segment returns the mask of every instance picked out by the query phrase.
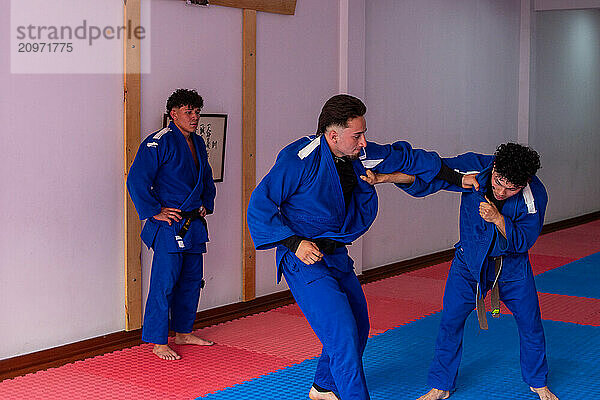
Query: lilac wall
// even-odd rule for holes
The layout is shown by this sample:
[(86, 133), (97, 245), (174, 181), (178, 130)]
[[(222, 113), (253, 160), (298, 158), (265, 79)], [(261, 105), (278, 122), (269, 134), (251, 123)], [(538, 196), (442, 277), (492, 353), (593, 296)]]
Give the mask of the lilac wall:
[[(284, 146), (301, 137), (315, 132), (320, 108), (327, 98), (337, 93), (338, 79), (338, 1), (301, 0), (297, 2), (296, 13), (294, 17), (262, 13), (258, 14), (257, 47), (257, 165), (256, 172), (258, 181), (265, 175), (274, 163), (276, 155)], [(275, 286), (274, 251), (262, 251), (257, 253), (257, 295), (262, 295), (285, 289), (285, 284)]]
[[(367, 100), (369, 137), (382, 143), (405, 138), (416, 146), (437, 150), (445, 156), (469, 150), (491, 152), (500, 141), (516, 140), (519, 61), (519, 0), (451, 0), (300, 0), (294, 17), (259, 13), (257, 39), (257, 179), (261, 179), (274, 162), (277, 153), (285, 144), (314, 131), (322, 103), (341, 88), (340, 70), (348, 71), (347, 90)], [(4, 125), (0, 172), (4, 188), (0, 193), (6, 224), (0, 235), (0, 359), (118, 331), (124, 330), (123, 296), (122, 77), (118, 75), (11, 75), (8, 56), (0, 61), (0, 117)], [(205, 112), (229, 114), (224, 182), (218, 183), (215, 214), (209, 218), (211, 240), (205, 260), (207, 285), (201, 299), (200, 310), (240, 301), (241, 282), (241, 9), (188, 6), (182, 1), (152, 0), (152, 39), (151, 72), (142, 76), (142, 138), (159, 128), (166, 98), (177, 87), (195, 88), (205, 97)], [(392, 187), (380, 187), (380, 217), (351, 253), (368, 268), (449, 248), (457, 238), (457, 196), (442, 193), (426, 200), (413, 200)], [(260, 251), (257, 257), (257, 296), (285, 289), (275, 285), (274, 253)], [(143, 291), (146, 296), (150, 266), (150, 252), (143, 250)], [(578, 214), (565, 195), (563, 208), (554, 217), (570, 217)], [(0, 35), (0, 50), (9, 55), (10, 48), (7, 35)], [(557, 132), (547, 143), (565, 143)], [(9, 13), (0, 15), (3, 26), (9, 26)], [(342, 45), (348, 48), (346, 60), (340, 57)], [(546, 139), (533, 133), (534, 144)], [(339, 4), (347, 4), (347, 13), (340, 12)], [(578, 182), (574, 190), (588, 190)], [(11, 1), (0, 0), (6, 10)]]
[(542, 154), (542, 168), (539, 174), (546, 185), (549, 193), (549, 204), (546, 220), (552, 222), (600, 210), (600, 191), (597, 172), (600, 168), (600, 43), (600, 10), (572, 10), (568, 11), (546, 11), (536, 13), (534, 49), (535, 78), (532, 91), (533, 97), (530, 144)]
[[(160, 128), (167, 98), (176, 88), (194, 88), (203, 96), (205, 103), (203, 113), (228, 113), (228, 120), (225, 155), (224, 182), (216, 183), (217, 189), (215, 213), (207, 218), (210, 228), (210, 241), (205, 259), (205, 278), (207, 282), (200, 306), (203, 309), (239, 301), (241, 272), (240, 266), (241, 258), (240, 246), (241, 212), (240, 200), (241, 192), (240, 164), (241, 144), (240, 140), (241, 124), (241, 27), (242, 11), (234, 8), (189, 6), (182, 2), (167, 0), (152, 0), (152, 36), (151, 73), (142, 76), (142, 138)], [(152, 254), (143, 245), (143, 299), (147, 295)]]
[[(0, 193), (11, 229), (2, 230), (0, 245), (0, 310), (2, 319), (0, 359), (124, 329), (123, 295), (122, 80), (121, 75), (11, 75), (7, 56), (0, 63), (0, 80), (3, 90), (1, 113), (5, 127), (4, 152), (0, 164), (5, 189)], [(215, 214), (209, 218), (211, 240), (205, 260), (207, 285), (199, 308), (204, 309), (239, 301), (241, 286), (241, 34), (242, 11), (230, 8), (186, 6), (184, 2), (153, 0), (151, 72), (142, 76), (142, 138), (159, 128), (166, 98), (177, 87), (196, 88), (205, 98), (205, 113), (228, 113), (227, 141), (224, 182), (217, 184), (217, 203)], [(257, 120), (257, 174), (260, 179), (272, 164), (277, 151), (287, 143), (314, 130), (319, 109), (324, 100), (338, 91), (338, 2), (299, 1), (295, 17), (260, 13), (258, 17), (257, 76), (258, 111)], [(261, 295), (286, 288), (275, 286), (273, 254), (260, 255), (257, 265), (257, 293)], [(143, 249), (143, 296), (147, 294), (151, 253)], [(1, 36), (0, 47), (7, 55), (11, 48), (6, 36)], [(3, 26), (10, 26), (9, 13), (2, 13)], [(2, 0), (5, 10), (11, 2)]]
[[(516, 139), (519, 53), (519, 1), (474, 0), (464, 1), (430, 0), (381, 0), (366, 3), (366, 88), (368, 135), (371, 140), (385, 142), (403, 139), (418, 147), (435, 150), (445, 156), (467, 151), (492, 152), (499, 142)], [(450, 248), (457, 239), (457, 220), (458, 196), (442, 193), (423, 200), (412, 199), (392, 186), (379, 188), (380, 206), (378, 218), (364, 239), (364, 269)]]
[[(124, 326), (123, 260), (122, 117), (122, 75), (27, 75), (11, 74), (9, 34), (0, 37), (0, 50), (5, 56), (0, 61), (0, 117), (3, 126), (0, 165), (0, 204), (3, 211), (3, 227), (0, 234), (0, 359), (122, 330)], [(9, 0), (1, 0), (0, 24), (7, 30), (10, 25)], [(119, 56), (114, 63), (123, 63)], [(117, 17), (122, 14), (122, 10), (116, 10)]]

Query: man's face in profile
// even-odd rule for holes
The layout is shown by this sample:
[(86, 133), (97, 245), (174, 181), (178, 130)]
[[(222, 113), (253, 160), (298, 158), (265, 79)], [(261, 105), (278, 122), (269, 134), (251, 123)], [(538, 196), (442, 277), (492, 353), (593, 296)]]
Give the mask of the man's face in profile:
[(333, 139), (332, 151), (336, 156), (341, 157), (346, 156), (351, 159), (357, 159), (359, 156), (362, 148), (366, 147), (366, 141), (365, 137), (366, 127), (366, 122), (365, 118), (361, 116), (361, 117), (352, 118), (348, 120), (347, 127), (337, 133)]

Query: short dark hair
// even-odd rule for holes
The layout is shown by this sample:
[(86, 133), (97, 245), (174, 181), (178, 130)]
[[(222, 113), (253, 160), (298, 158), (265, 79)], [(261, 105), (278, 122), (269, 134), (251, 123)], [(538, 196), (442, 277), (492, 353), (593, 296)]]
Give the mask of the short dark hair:
[(174, 108), (185, 106), (202, 109), (203, 105), (203, 99), (195, 90), (185, 89), (178, 89), (172, 93), (168, 99), (166, 105), (166, 109), (168, 114)]
[(529, 147), (520, 144), (510, 143), (502, 144), (496, 149), (495, 155), (494, 166), (497, 173), (514, 185), (519, 187), (526, 186), (529, 181), (541, 167), (539, 154), (534, 150)]
[(367, 109), (364, 103), (356, 97), (345, 94), (340, 94), (330, 98), (324, 105), (319, 116), (318, 122), (317, 135), (323, 134), (330, 125), (339, 125), (344, 127), (348, 127), (348, 119), (355, 118), (365, 115)]

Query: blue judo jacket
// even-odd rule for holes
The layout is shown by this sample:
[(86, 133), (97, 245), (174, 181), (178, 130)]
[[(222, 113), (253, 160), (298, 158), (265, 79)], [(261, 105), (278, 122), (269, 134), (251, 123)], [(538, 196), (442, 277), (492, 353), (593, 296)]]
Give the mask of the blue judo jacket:
[(542, 229), (548, 198), (547, 193), (541, 181), (536, 176), (532, 177), (531, 182), (517, 194), (505, 200), (501, 213), (504, 217), (506, 230), (506, 238), (498, 232), (494, 224), (486, 221), (479, 215), (479, 204), (486, 201), (484, 195), (488, 187), (493, 166), (494, 156), (471, 153), (467, 153), (453, 158), (442, 159), (445, 165), (463, 173), (479, 172), (477, 179), (480, 185), (480, 191), (460, 188), (438, 179), (428, 183), (417, 177), (412, 185), (396, 185), (412, 196), (421, 197), (443, 190), (462, 192), (460, 208), (460, 240), (456, 245), (456, 258), (466, 265), (477, 282), (490, 278), (491, 257), (503, 257), (503, 266), (499, 281), (514, 281), (524, 279), (526, 270), (530, 267), (528, 256), (528, 251), (536, 241)]
[[(347, 210), (340, 182), (331, 151), (324, 137), (307, 136), (287, 145), (278, 155), (275, 164), (254, 190), (249, 203), (247, 217), (250, 232), (256, 248), (260, 250), (277, 247), (276, 260), (278, 268), (277, 281), (281, 279), (281, 260), (289, 250), (279, 242), (293, 235), (311, 239), (326, 238), (349, 244), (367, 231), (375, 219), (378, 203), (375, 189), (359, 178)], [(436, 153), (413, 149), (406, 141), (383, 146), (367, 141), (367, 147), (362, 150), (359, 160), (351, 162), (357, 177), (365, 174), (365, 168), (371, 168), (379, 172), (389, 172), (400, 170), (419, 176), (426, 182), (430, 182), (440, 170), (441, 160)], [(327, 266), (343, 271), (349, 271), (354, 267), (345, 247), (339, 247), (332, 255), (325, 255), (323, 259)]]
[(214, 209), (214, 200), (216, 192), (206, 150), (206, 146), (201, 136), (197, 134), (192, 135), (200, 168), (196, 168), (192, 154), (184, 136), (172, 121), (169, 126), (148, 136), (141, 144), (129, 172), (127, 179), (127, 188), (141, 220), (147, 219), (141, 234), (142, 240), (149, 248), (153, 247), (157, 234), (165, 238), (167, 249), (173, 252), (192, 250), (204, 252), (208, 236), (208, 230), (200, 220), (194, 221), (181, 242), (175, 238), (185, 221), (173, 222), (170, 227), (167, 222), (154, 220), (153, 216), (159, 214), (162, 207), (176, 208), (186, 212), (203, 206), (211, 213)]

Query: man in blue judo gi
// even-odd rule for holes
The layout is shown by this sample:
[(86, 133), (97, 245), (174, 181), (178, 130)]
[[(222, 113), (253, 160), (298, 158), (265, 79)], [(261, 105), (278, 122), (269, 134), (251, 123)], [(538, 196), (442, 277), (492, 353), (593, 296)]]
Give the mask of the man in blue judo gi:
[(153, 352), (159, 357), (166, 360), (175, 360), (181, 357), (167, 345), (169, 328), (176, 333), (174, 341), (178, 344), (209, 345), (214, 344), (191, 334), (199, 300), (199, 296), (203, 281), (203, 256), (208, 238), (205, 216), (213, 212), (216, 191), (204, 141), (196, 132), (203, 99), (195, 90), (178, 89), (168, 99), (166, 109), (172, 120), (167, 127), (148, 136), (141, 144), (128, 174), (127, 188), (141, 220), (146, 220), (141, 235), (143, 243), (154, 250), (149, 291), (145, 309), (142, 339), (154, 344)]
[(433, 360), (429, 371), (428, 384), (433, 388), (417, 400), (431, 400), (446, 399), (455, 388), (461, 355), (465, 320), (476, 307), (481, 329), (488, 329), (483, 300), (486, 293), (491, 290), (492, 315), (499, 316), (499, 299), (503, 301), (515, 317), (520, 337), (520, 360), (523, 379), (542, 400), (558, 400), (547, 386), (548, 367), (546, 357), (545, 340), (536, 288), (528, 253), (541, 232), (548, 198), (542, 182), (535, 175), (540, 166), (539, 155), (533, 149), (513, 143), (499, 145), (494, 156), (470, 153), (443, 160), (444, 164), (458, 171), (479, 171), (473, 189), (466, 190), (436, 179), (427, 184), (421, 178), (399, 173), (385, 175), (368, 173), (366, 178), (370, 183), (393, 182), (413, 196), (421, 197), (443, 189), (462, 192), (460, 211), (460, 241), (455, 245), (456, 251), (445, 287), (442, 316)]
[(365, 167), (382, 172), (404, 171), (420, 177), (425, 183), (430, 181), (443, 169), (438, 154), (412, 149), (407, 142), (399, 142), (389, 145), (379, 145), (365, 140), (366, 124), (365, 118), (366, 108), (362, 101), (349, 95), (336, 95), (326, 102), (319, 117), (317, 135), (304, 137), (288, 145), (279, 153), (275, 164), (255, 189), (250, 199), (247, 216), (250, 232), (256, 248), (260, 250), (276, 247), (277, 280), (284, 276), (295, 299), (323, 346), (309, 397), (322, 400), (364, 400), (369, 399), (363, 368), (362, 358), (369, 332), (369, 324), (366, 301), (360, 284), (353, 270), (353, 263), (345, 246), (357, 239), (368, 230), (377, 213), (377, 196), (374, 188), (357, 177), (365, 174)]

